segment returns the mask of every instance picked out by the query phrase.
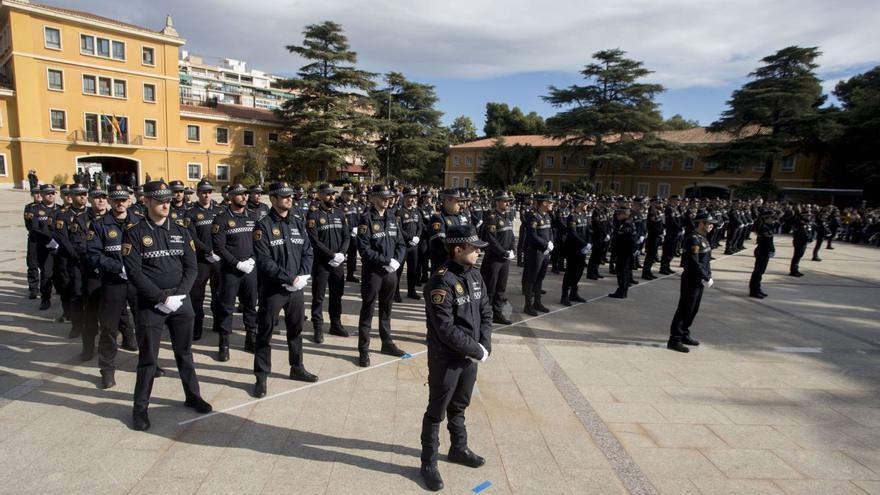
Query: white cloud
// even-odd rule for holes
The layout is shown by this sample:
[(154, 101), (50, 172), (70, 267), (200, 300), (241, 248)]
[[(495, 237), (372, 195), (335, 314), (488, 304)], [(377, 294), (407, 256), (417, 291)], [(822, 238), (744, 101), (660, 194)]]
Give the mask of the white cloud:
[(159, 28), (167, 11), (173, 14), (178, 31), (189, 40), (188, 48), (196, 53), (245, 59), (256, 68), (277, 72), (293, 72), (302, 62), (286, 52), (283, 45), (300, 42), (304, 25), (330, 19), (342, 23), (363, 68), (379, 72), (398, 70), (415, 79), (427, 77), (482, 78), (535, 71), (577, 72), (597, 50), (619, 47), (657, 73), (651, 78), (671, 88), (720, 85), (746, 76), (762, 57), (788, 45), (819, 46), (822, 52), (820, 73), (837, 74), (880, 62), (880, 37), (875, 34), (880, 21), (880, 11), (871, 0), (844, 0), (833, 4), (820, 0), (628, 0), (615, 2), (591, 0), (536, 1), (532, 0), (455, 0), (432, 2), (389, 0), (326, 0), (319, 2), (296, 0), (204, 0), (196, 2), (150, 1), (136, 0), (144, 6), (133, 11), (131, 1), (117, 7), (95, 0), (57, 0), (67, 6)]

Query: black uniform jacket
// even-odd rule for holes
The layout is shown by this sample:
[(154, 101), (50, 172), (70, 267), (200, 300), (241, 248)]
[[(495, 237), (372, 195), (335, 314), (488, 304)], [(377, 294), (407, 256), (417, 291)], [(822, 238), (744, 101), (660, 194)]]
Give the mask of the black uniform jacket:
[(307, 214), (306, 227), (314, 252), (316, 262), (325, 264), (333, 258), (336, 253), (347, 253), (351, 237), (349, 224), (342, 209), (336, 207), (327, 209), (324, 204), (310, 209)]
[(162, 225), (156, 225), (148, 216), (127, 229), (123, 237), (122, 251), (123, 261), (128, 279), (135, 287), (139, 296), (154, 304), (162, 303), (170, 295), (188, 295), (194, 283), (198, 271), (194, 244), (188, 230), (167, 218)]
[(390, 262), (392, 258), (402, 263), (406, 255), (406, 246), (395, 217), (391, 210), (386, 209), (383, 215), (380, 215), (376, 209), (371, 207), (362, 215), (359, 223), (357, 240), (359, 253), (364, 267), (374, 271), (383, 270)]
[(263, 219), (258, 222), (253, 233), (253, 241), (257, 267), (259, 271), (261, 283), (279, 289), (283, 284), (291, 285), (294, 279), (298, 276), (311, 274), (313, 258), (313, 249), (301, 219), (293, 215), (293, 210), (289, 211), (287, 217), (281, 217), (274, 208)]
[(481, 239), (490, 244), (486, 249), (487, 255), (493, 256), (494, 258), (507, 259), (507, 253), (514, 248), (514, 234), (513, 229), (514, 215), (513, 211), (508, 211), (502, 214), (496, 210), (492, 210), (486, 213), (484, 223), (481, 228)]
[(473, 267), (466, 267), (449, 260), (436, 270), (425, 287), (428, 359), (440, 359), (459, 360), (469, 358), (480, 359), (482, 355), (479, 343), (491, 353), (491, 337), (492, 315), (491, 305), (484, 288), (484, 283), (479, 270)]
[(698, 283), (702, 280), (707, 281), (712, 277), (710, 265), (711, 255), (711, 248), (707, 239), (698, 233), (694, 232), (683, 241), (682, 250), (683, 264), (684, 272), (682, 276), (683, 281), (693, 284)]
[(125, 231), (140, 221), (143, 217), (129, 212), (125, 218), (117, 220), (111, 212), (103, 216), (101, 220), (92, 223), (87, 239), (87, 254), (90, 267), (98, 270), (103, 281), (115, 283), (125, 283), (125, 279), (121, 278), (120, 274), (123, 269), (122, 246)]

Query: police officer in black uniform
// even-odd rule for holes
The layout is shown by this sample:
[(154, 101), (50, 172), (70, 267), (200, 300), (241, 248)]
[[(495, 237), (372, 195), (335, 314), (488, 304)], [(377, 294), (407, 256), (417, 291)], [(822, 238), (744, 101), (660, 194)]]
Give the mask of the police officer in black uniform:
[(97, 335), (97, 321), (87, 321), (84, 314), (85, 306), (86, 281), (89, 275), (85, 260), (85, 254), (87, 230), (82, 229), (94, 215), (88, 207), (88, 190), (84, 185), (74, 184), (70, 189), (72, 202), (69, 208), (61, 211), (56, 215), (53, 231), (53, 239), (58, 243), (57, 258), (62, 260), (61, 264), (65, 269), (67, 282), (64, 287), (70, 302), (71, 329), (68, 338), (82, 337), (83, 345), (83, 360), (91, 359), (94, 351), (94, 340)]
[(674, 195), (670, 200), (664, 211), (665, 237), (662, 245), (661, 266), (659, 273), (665, 275), (677, 273), (669, 267), (675, 254), (682, 228), (682, 222), (681, 215), (678, 209), (678, 198)]
[(390, 325), (393, 297), (397, 287), (396, 271), (404, 259), (406, 248), (399, 226), (394, 215), (387, 209), (390, 199), (394, 194), (386, 185), (373, 185), (370, 192), (371, 206), (362, 216), (359, 222), (357, 240), (362, 263), (361, 291), (362, 303), (359, 316), (358, 331), (359, 366), (366, 367), (370, 366), (369, 347), (374, 304), (378, 298), (379, 308), (379, 331), (382, 342), (381, 353), (401, 357), (406, 354), (393, 343)]
[(469, 224), (471, 219), (462, 213), (461, 204), (463, 200), (462, 196), (459, 190), (455, 189), (445, 189), (440, 193), (442, 204), (438, 211), (433, 215), (429, 221), (430, 225), (430, 251), (431, 269), (435, 270), (447, 260), (447, 256), (444, 245), (444, 240), (446, 235), (446, 231), (450, 226)]
[(469, 404), (478, 369), (478, 362), (486, 362), (491, 353), (491, 336), (492, 312), (482, 277), (474, 266), (480, 253), (489, 244), (479, 239), (473, 226), (464, 225), (447, 228), (445, 241), (449, 259), (435, 271), (425, 288), (427, 325), (428, 369), (429, 396), (427, 409), (423, 417), (421, 435), (421, 473), (429, 490), (438, 491), (444, 487), (437, 465), (440, 424), (447, 415), (451, 444), (447, 459), (451, 462), (475, 468), (485, 465), (485, 459), (472, 452), (468, 447), (464, 413)]
[(641, 277), (645, 280), (652, 280), (657, 278), (652, 272), (652, 267), (657, 260), (659, 247), (663, 244), (665, 232), (664, 217), (659, 207), (660, 199), (655, 197), (651, 202), (647, 212), (646, 223), (645, 260), (643, 265)]
[(31, 224), (36, 212), (42, 201), (39, 186), (34, 186), (31, 190), (32, 202), (28, 204), (24, 207), (24, 224), (28, 235), (26, 260), (29, 295), (29, 299), (37, 299), (40, 288), (40, 266), (37, 255), (37, 248), (38, 244), (35, 236), (31, 234)]
[(254, 247), (261, 284), (254, 368), (256, 379), (254, 397), (264, 397), (267, 392), (267, 378), (271, 371), (271, 343), (274, 324), (282, 308), (285, 313), (286, 334), (289, 354), (290, 379), (315, 383), (319, 377), (308, 372), (303, 365), (302, 332), (304, 317), (304, 289), (311, 278), (313, 258), (313, 250), (303, 221), (292, 214), (294, 190), (285, 182), (275, 182), (270, 185), (269, 193), (272, 206), (269, 213), (258, 222), (253, 233)]
[(318, 187), (318, 205), (311, 207), (306, 218), (306, 229), (315, 258), (311, 266), (312, 288), (311, 315), (316, 343), (323, 343), (323, 310), (325, 293), (329, 287), (329, 300), (330, 334), (348, 337), (348, 333), (341, 321), (342, 307), (345, 279), (345, 260), (351, 241), (349, 226), (344, 211), (336, 206), (335, 195), (337, 190), (325, 182)]
[(185, 198), (185, 185), (181, 180), (170, 181), (168, 185), (173, 194), (170, 209), (170, 219), (179, 225), (183, 226), (185, 214), (188, 206), (184, 200)]
[(201, 413), (211, 412), (211, 406), (201, 398), (198, 380), (194, 367), (191, 347), (192, 343), (193, 311), (188, 295), (198, 272), (194, 245), (188, 230), (169, 220), (171, 192), (163, 181), (152, 181), (144, 185), (147, 210), (146, 217), (126, 230), (121, 248), (126, 275), (137, 291), (136, 330), (139, 352), (136, 383), (134, 392), (133, 429), (142, 431), (151, 427), (147, 410), (156, 368), (162, 332), (167, 327), (170, 333), (173, 352), (186, 397), (184, 405)]
[(494, 208), (484, 214), (485, 219), (480, 232), (481, 239), (487, 243), (486, 253), (481, 264), (480, 271), (485, 283), (486, 296), (492, 309), (493, 323), (508, 325), (513, 323), (503, 313), (510, 262), (516, 259), (513, 227), (514, 223), (514, 212), (510, 210), (510, 203), (512, 199), (506, 191), (497, 191), (493, 197)]
[(566, 270), (563, 277), (562, 286), (562, 293), (560, 303), (565, 306), (570, 306), (572, 302), (587, 302), (578, 293), (578, 283), (583, 275), (586, 264), (586, 255), (592, 251), (591, 220), (587, 213), (587, 198), (577, 194), (572, 198), (574, 208), (564, 221), (567, 231), (563, 245), (561, 249), (566, 261)]
[(51, 306), (51, 296), (53, 282), (55, 285), (56, 291), (60, 293), (62, 289), (59, 284), (59, 277), (55, 272), (57, 268), (56, 263), (56, 256), (59, 245), (53, 238), (54, 217), (60, 208), (55, 202), (55, 196), (56, 192), (54, 186), (50, 184), (43, 184), (40, 189), (41, 199), (41, 204), (35, 208), (33, 217), (31, 219), (29, 232), (37, 246), (37, 260), (40, 267), (40, 289), (41, 301), (40, 310), (48, 310)]
[(793, 247), (794, 247), (793, 254), (790, 266), (790, 276), (797, 277), (805, 276), (799, 270), (799, 263), (805, 253), (807, 246), (813, 239), (813, 224), (809, 212), (798, 209), (793, 218), (791, 223)]
[(614, 253), (617, 265), (616, 275), (618, 283), (618, 289), (613, 293), (609, 294), (609, 297), (623, 299), (627, 298), (628, 289), (632, 282), (631, 264), (633, 263), (635, 252), (637, 248), (638, 238), (635, 227), (629, 220), (629, 210), (621, 208), (615, 211), (615, 219), (618, 224), (613, 237), (612, 241)]
[(106, 389), (115, 386), (116, 357), (118, 348), (117, 337), (121, 330), (123, 337), (122, 348), (131, 351), (137, 350), (135, 335), (125, 318), (124, 311), (127, 304), (136, 312), (136, 293), (134, 285), (129, 283), (124, 268), (121, 249), (124, 232), (143, 218), (128, 209), (129, 193), (123, 184), (112, 185), (108, 194), (111, 205), (110, 210), (98, 221), (92, 223), (88, 236), (87, 251), (90, 266), (98, 270), (100, 277), (100, 309), (99, 313), (100, 331), (98, 341), (98, 361), (101, 377), (101, 388)]
[(537, 316), (537, 311), (549, 312), (548, 308), (542, 304), (541, 297), (543, 293), (542, 284), (545, 277), (549, 262), (549, 256), (555, 247), (552, 240), (552, 213), (553, 203), (552, 198), (547, 194), (541, 193), (535, 195), (533, 199), (534, 209), (526, 215), (524, 233), (524, 251), (523, 292), (525, 296), (525, 304), (523, 312), (532, 316)]
[(593, 280), (603, 279), (605, 277), (599, 273), (599, 265), (604, 262), (604, 258), (610, 239), (610, 232), (608, 229), (608, 214), (604, 199), (599, 199), (591, 214), (591, 236), (593, 244), (587, 267), (587, 278)]
[(345, 263), (346, 269), (346, 281), (357, 283), (360, 281), (355, 275), (355, 271), (357, 263), (357, 242), (354, 240), (357, 234), (357, 226), (363, 210), (362, 205), (352, 199), (354, 192), (351, 186), (344, 186), (340, 195), (339, 203), (339, 207), (345, 217), (350, 234), (350, 241)]
[(246, 207), (250, 210), (258, 213), (258, 220), (261, 219), (267, 215), (270, 207), (261, 201), (262, 195), (264, 191), (260, 185), (255, 184), (248, 188), (248, 199)]
[[(214, 315), (219, 336), (218, 361), (224, 362), (229, 360), (229, 338), (232, 332), (233, 316), (236, 298), (240, 300), (243, 309), (242, 316), (246, 331), (255, 335), (257, 324), (256, 306), (257, 302), (257, 274), (255, 270), (256, 262), (253, 256), (253, 231), (259, 213), (246, 209), (246, 200), (247, 190), (242, 184), (235, 184), (227, 191), (230, 203), (226, 210), (215, 217), (212, 226), (212, 238), (214, 253), (221, 258), (221, 268), (218, 312)], [(246, 339), (254, 339), (246, 334)]]
[(419, 274), (418, 285), (426, 283), (430, 272), (430, 259), (429, 255), (430, 239), (430, 220), (435, 212), (435, 207), (433, 201), (434, 195), (430, 190), (426, 189), (421, 191), (419, 208), (423, 230), (420, 239), (418, 252), (419, 260)]
[(770, 209), (762, 209), (759, 213), (759, 219), (756, 228), (757, 237), (756, 242), (756, 247), (754, 251), (755, 263), (749, 284), (749, 296), (760, 299), (766, 298), (767, 294), (763, 292), (761, 285), (762, 277), (769, 263), (769, 259), (775, 256), (774, 233), (774, 211)]
[[(185, 223), (195, 244), (198, 269), (198, 273), (190, 295), (194, 311), (193, 341), (198, 341), (202, 337), (205, 313), (204, 308), (204, 302), (206, 291), (206, 286), (210, 281), (211, 291), (211, 312), (214, 318), (214, 330), (219, 332), (217, 315), (220, 302), (219, 292), (220, 280), (220, 263), (221, 259), (214, 251), (212, 233), (212, 227), (214, 218), (222, 213), (225, 209), (211, 199), (214, 189), (212, 183), (206, 179), (201, 179), (197, 185), (197, 200), (185, 214)], [(253, 339), (245, 343), (246, 351), (253, 352)]]
[(707, 237), (717, 220), (705, 211), (699, 211), (693, 218), (695, 226), (690, 235), (683, 240), (682, 251), (682, 257), (684, 261), (680, 289), (680, 299), (671, 325), (670, 336), (667, 345), (669, 349), (685, 353), (690, 352), (688, 346), (696, 346), (700, 343), (690, 336), (690, 328), (699, 309), (705, 282), (705, 286), (711, 288), (714, 284), (710, 266), (711, 254), (712, 250)]
[(416, 204), (418, 199), (418, 192), (411, 188), (403, 188), (403, 203), (397, 211), (398, 220), (406, 247), (405, 263), (401, 264), (397, 271), (398, 284), (397, 297), (399, 298), (399, 291), (400, 281), (405, 266), (407, 274), (407, 297), (418, 301), (422, 297), (415, 291), (419, 276), (419, 244), (423, 235), (424, 225), (421, 219), (421, 213)]

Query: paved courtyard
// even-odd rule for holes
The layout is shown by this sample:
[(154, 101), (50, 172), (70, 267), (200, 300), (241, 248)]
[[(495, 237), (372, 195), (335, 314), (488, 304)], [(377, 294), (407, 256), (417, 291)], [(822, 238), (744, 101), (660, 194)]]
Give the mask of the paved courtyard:
[[(665, 350), (665, 340), (678, 296), (677, 275), (634, 286), (627, 301), (605, 298), (615, 284), (613, 277), (582, 285), (581, 294), (591, 302), (567, 308), (557, 305), (562, 276), (549, 274), (545, 286), (551, 313), (519, 321), (506, 328), (495, 327), (493, 355), (481, 369), (468, 419), (471, 448), (489, 461), (478, 471), (440, 461), (448, 493), (695, 494), (880, 494), (880, 250), (838, 243), (833, 251), (822, 250), (823, 262), (802, 261), (803, 279), (787, 277), (792, 242), (781, 235), (765, 281), (766, 300), (748, 299), (747, 282), (753, 261), (750, 248), (734, 257), (717, 254), (712, 268), (717, 287), (706, 291), (693, 334), (704, 343), (686, 355)], [(396, 359), (374, 353), (372, 368), (357, 368), (356, 338), (327, 337), (321, 346), (306, 338), (306, 366), (322, 379), (314, 386), (288, 380), (284, 337), (276, 336), (275, 372), (269, 381), (269, 396), (258, 401), (250, 398), (252, 355), (242, 352), (243, 333), (236, 332), (230, 362), (215, 362), (217, 336), (210, 332), (194, 347), (203, 396), (216, 408), (212, 415), (200, 416), (182, 406), (183, 395), (167, 342), (159, 357), (169, 376), (156, 380), (150, 412), (153, 428), (145, 433), (129, 429), (136, 353), (120, 351), (116, 388), (99, 391), (97, 362), (79, 362), (80, 342), (66, 339), (69, 325), (54, 322), (61, 304), (43, 313), (26, 297), (25, 236), (20, 213), (28, 195), (4, 190), (0, 197), (0, 493), (286, 493), (309, 494), (424, 493), (419, 474), (419, 431), (427, 397), (423, 304), (408, 300), (394, 307), (393, 334), (412, 358)], [(344, 302), (344, 325), (354, 331), (359, 300), (357, 287), (348, 286)], [(509, 298), (520, 310), (519, 269), (511, 270)]]

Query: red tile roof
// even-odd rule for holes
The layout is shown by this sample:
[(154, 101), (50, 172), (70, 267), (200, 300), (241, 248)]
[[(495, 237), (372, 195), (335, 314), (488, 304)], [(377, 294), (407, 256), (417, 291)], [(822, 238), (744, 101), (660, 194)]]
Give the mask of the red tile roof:
[(132, 24), (109, 18), (90, 13), (72, 9), (42, 4), (30, 3), (33, 6), (63, 14), (116, 25), (118, 26), (147, 32), (151, 34), (161, 34), (161, 30), (155, 30)]
[[(716, 144), (729, 142), (734, 136), (729, 133), (711, 133), (705, 128), (700, 127), (686, 130), (664, 131), (657, 133), (661, 138), (683, 144)], [(563, 140), (540, 135), (517, 135), (513, 136), (504, 136), (505, 145), (530, 145), (534, 147), (559, 147)], [(452, 149), (478, 149), (492, 147), (495, 143), (497, 138), (485, 138), (453, 146)]]
[(282, 122), (272, 110), (235, 105), (218, 104), (214, 107), (180, 104), (180, 111), (203, 114), (207, 116), (214, 116), (248, 120), (258, 120), (273, 124), (279, 124)]

